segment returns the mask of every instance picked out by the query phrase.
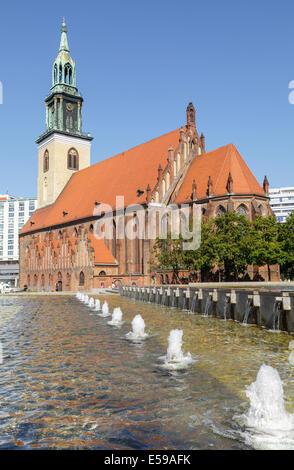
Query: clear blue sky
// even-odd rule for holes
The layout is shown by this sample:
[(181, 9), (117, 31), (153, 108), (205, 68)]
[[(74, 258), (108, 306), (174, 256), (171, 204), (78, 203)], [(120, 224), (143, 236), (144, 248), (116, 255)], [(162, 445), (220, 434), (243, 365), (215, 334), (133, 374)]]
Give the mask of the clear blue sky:
[(62, 15), (66, 18), (71, 55), (77, 66), (77, 85), (85, 100), (83, 111), (83, 131), (93, 134), (92, 159), (94, 163), (177, 128), (185, 123), (185, 109), (191, 99), (195, 105), (198, 131), (205, 133), (207, 151), (233, 142), (261, 184), (266, 173), (271, 186), (294, 186), (294, 105), (290, 105), (288, 85), (294, 78), (294, 0), (273, 1), (269, 0), (223, 0), (187, 1), (164, 0), (60, 1), (43, 2), (39, 0), (6, 2), (1, 4), (1, 24), (0, 33), (1, 55), (0, 80), (3, 84), (4, 101), (0, 108), (0, 194), (8, 187), (9, 193), (19, 196), (35, 196), (37, 192), (37, 147), (34, 140), (45, 130), (45, 108), (44, 99), (50, 92), (52, 63), (58, 52)]

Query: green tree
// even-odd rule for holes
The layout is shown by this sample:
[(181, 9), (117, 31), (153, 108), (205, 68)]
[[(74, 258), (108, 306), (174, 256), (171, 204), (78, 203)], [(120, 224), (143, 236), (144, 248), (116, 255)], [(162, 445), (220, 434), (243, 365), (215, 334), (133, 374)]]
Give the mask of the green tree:
[(279, 237), (278, 235), (279, 242), (284, 253), (284, 258), (281, 264), (281, 274), (286, 278), (294, 279), (294, 210), (287, 218), (285, 223), (279, 225)]
[(268, 266), (268, 279), (271, 280), (270, 265), (281, 264), (285, 261), (285, 254), (281, 244), (279, 241), (279, 229), (275, 216), (271, 216), (267, 217), (257, 217), (253, 224), (252, 235), (251, 250), (250, 263), (259, 266)]
[(216, 261), (217, 257), (216, 247), (215, 242), (215, 229), (213, 220), (208, 220), (203, 219), (201, 226), (201, 242), (200, 247), (196, 250), (189, 250), (185, 251), (184, 256), (184, 263), (186, 268), (192, 271), (200, 271), (202, 281), (208, 280), (209, 275)]
[(202, 278), (207, 279), (209, 273), (217, 266), (224, 271), (225, 280), (233, 279), (237, 280), (246, 270), (250, 256), (250, 249), (251, 226), (249, 221), (243, 216), (233, 211), (229, 211), (221, 216), (221, 217), (202, 222), (201, 241), (200, 249), (187, 253), (185, 257), (186, 265), (194, 269), (200, 269), (202, 274)]
[(166, 239), (157, 238), (153, 247), (152, 252), (151, 259), (150, 263), (151, 269), (158, 269), (171, 270), (178, 283), (180, 282), (179, 275), (179, 271), (183, 268), (184, 264), (184, 260), (183, 239), (181, 235), (177, 238), (173, 240), (171, 233), (168, 233)]
[(233, 211), (229, 211), (221, 217), (214, 219), (216, 228), (216, 248), (218, 256), (217, 263), (219, 266), (223, 265), (225, 280), (231, 279), (238, 280), (239, 276), (245, 273), (248, 263), (250, 255), (250, 246), (249, 241), (251, 234), (251, 227), (250, 223), (246, 217)]

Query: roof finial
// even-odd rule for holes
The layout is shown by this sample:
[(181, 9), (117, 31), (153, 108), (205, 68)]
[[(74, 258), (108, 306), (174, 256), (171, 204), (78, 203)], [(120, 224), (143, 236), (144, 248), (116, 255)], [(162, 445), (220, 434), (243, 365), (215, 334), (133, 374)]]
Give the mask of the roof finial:
[(63, 19), (61, 31), (61, 38), (59, 52), (62, 51), (70, 52), (69, 51), (69, 49), (67, 37), (67, 30), (64, 16)]

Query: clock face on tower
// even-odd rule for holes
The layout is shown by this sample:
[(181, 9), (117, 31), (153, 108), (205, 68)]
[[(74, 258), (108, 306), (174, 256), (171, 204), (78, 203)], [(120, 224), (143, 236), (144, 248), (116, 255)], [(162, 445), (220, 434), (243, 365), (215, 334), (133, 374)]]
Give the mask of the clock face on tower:
[(67, 101), (66, 106), (67, 111), (71, 112), (72, 111), (74, 110), (74, 105), (72, 103), (68, 102)]
[(64, 100), (63, 117), (63, 122), (64, 130), (68, 132), (76, 132), (77, 130), (77, 105), (75, 102), (65, 101)]

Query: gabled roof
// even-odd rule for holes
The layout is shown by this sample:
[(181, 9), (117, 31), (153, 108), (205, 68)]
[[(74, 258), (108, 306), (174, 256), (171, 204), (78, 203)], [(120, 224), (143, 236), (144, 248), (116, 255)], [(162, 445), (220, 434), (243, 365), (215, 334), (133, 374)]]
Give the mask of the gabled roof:
[[(157, 181), (157, 169), (160, 163), (162, 167), (166, 165), (169, 147), (177, 148), (180, 136), (180, 128), (162, 136), (86, 168), (75, 173), (73, 175), (57, 199), (53, 204), (36, 210), (32, 216), (22, 229), (21, 234), (93, 216), (95, 207), (95, 201), (105, 203), (114, 207), (116, 202), (116, 196), (124, 196), (125, 206), (132, 204), (142, 204), (146, 199), (146, 188), (149, 183), (152, 189)], [(145, 192), (141, 197), (137, 197), (137, 188)], [(63, 211), (68, 213), (64, 218)]]
[(96, 236), (92, 234), (88, 234), (88, 238), (91, 242), (91, 247), (95, 248), (94, 249), (94, 263), (100, 264), (103, 265), (103, 264), (107, 265), (109, 264), (114, 265), (118, 265), (117, 261), (112, 254), (105, 245), (103, 240), (95, 237)]
[[(90, 245), (94, 250), (94, 263), (104, 265), (113, 265), (117, 266), (118, 262), (117, 261), (109, 250), (104, 243), (103, 239), (96, 238), (94, 234), (89, 233), (88, 238), (90, 241)], [(54, 239), (48, 243), (44, 242), (37, 242), (33, 247), (40, 253), (43, 248), (53, 248), (54, 252), (59, 253), (64, 240)], [(64, 242), (71, 244), (73, 248), (77, 239), (73, 237), (68, 237)]]
[(236, 194), (254, 194), (264, 196), (264, 191), (248, 167), (233, 143), (213, 151), (197, 156), (191, 165), (176, 198), (176, 203), (183, 203), (189, 200), (192, 192), (192, 186), (194, 178), (198, 189), (196, 191), (197, 199), (202, 199), (207, 197), (206, 191), (209, 177), (211, 177), (213, 186), (213, 195), (216, 196), (228, 194), (226, 188), (229, 175), (230, 172), (233, 180), (233, 192)]

